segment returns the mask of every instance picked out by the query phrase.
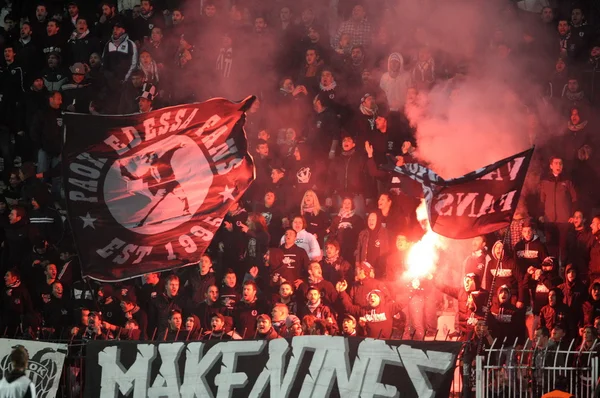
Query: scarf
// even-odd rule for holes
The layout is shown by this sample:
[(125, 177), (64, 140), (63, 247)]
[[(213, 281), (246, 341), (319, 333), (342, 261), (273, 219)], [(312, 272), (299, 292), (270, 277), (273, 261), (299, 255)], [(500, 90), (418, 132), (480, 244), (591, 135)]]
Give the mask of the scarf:
[(326, 263), (331, 265), (335, 264), (338, 260), (339, 258), (339, 254), (329, 258), (327, 256), (325, 259)]
[(342, 151), (341, 155), (344, 156), (351, 156), (355, 153), (356, 149), (356, 147), (348, 151)]
[(335, 80), (333, 80), (331, 84), (327, 86), (325, 86), (321, 83), (319, 83), (320, 89), (323, 91), (332, 91), (336, 88), (337, 84)]
[(570, 38), (571, 34), (569, 31), (566, 35), (559, 35), (560, 44), (560, 48), (564, 50), (568, 49), (567, 48), (567, 43)]
[(315, 311), (321, 304), (321, 299), (319, 299), (315, 304), (307, 303), (307, 307), (308, 307), (311, 313)]
[(280, 87), (280, 92), (285, 95), (290, 95), (294, 92), (292, 90), (288, 90), (282, 87), (281, 89)]
[(340, 209), (339, 213), (338, 211), (338, 215), (341, 219), (353, 217), (355, 213), (355, 210), (344, 211), (343, 209)]
[(133, 319), (133, 314), (137, 313), (140, 309), (140, 307), (136, 305), (131, 311), (125, 313), (125, 316), (127, 320), (129, 320)]
[(362, 114), (367, 116), (371, 116), (375, 117), (377, 113), (378, 109), (378, 107), (375, 103), (373, 108), (368, 108), (363, 104), (361, 104), (359, 108)]
[(314, 206), (307, 206), (303, 205), (302, 209), (303, 213), (310, 213), (311, 215), (314, 214)]
[(114, 46), (118, 48), (128, 37), (129, 36), (125, 33), (118, 38), (111, 37), (111, 42), (112, 42)]
[(324, 65), (324, 60), (320, 60), (314, 64), (310, 65), (308, 64), (305, 65), (305, 71), (304, 76), (307, 77), (314, 77), (316, 76), (319, 69)]
[(565, 98), (566, 96), (568, 100), (573, 101), (580, 101), (584, 99), (584, 92), (582, 91), (578, 91), (580, 92), (573, 93), (567, 90), (565, 93)]
[(588, 122), (587, 120), (575, 125), (570, 121), (568, 123), (568, 128), (570, 131), (577, 132), (583, 130), (586, 126)]
[(6, 287), (12, 289), (12, 288), (16, 288), (20, 286), (21, 282), (22, 281), (18, 280), (14, 283), (6, 286)]
[(149, 65), (145, 65), (141, 63), (139, 63), (138, 68), (143, 71), (144, 74), (147, 81), (151, 81), (157, 83), (159, 82), (158, 68), (156, 63), (153, 59)]
[[(420, 76), (418, 80), (423, 82), (427, 82), (432, 83), (435, 79), (435, 70), (434, 72), (435, 66), (434, 61), (431, 57), (428, 61), (422, 62), (418, 62), (413, 72), (413, 77), (416, 80), (418, 73)], [(426, 76), (427, 73), (431, 76)]]
[(84, 38), (90, 33), (89, 29), (82, 33), (78, 33), (77, 29), (73, 32), (70, 38), (70, 41)]

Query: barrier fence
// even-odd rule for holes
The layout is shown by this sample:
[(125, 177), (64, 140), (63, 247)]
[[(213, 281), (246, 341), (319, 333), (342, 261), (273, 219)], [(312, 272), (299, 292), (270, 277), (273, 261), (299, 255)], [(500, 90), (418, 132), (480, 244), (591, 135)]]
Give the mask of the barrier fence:
[(490, 348), (485, 349), (485, 355), (476, 356), (476, 382), (475, 389), (477, 398), (493, 398), (497, 397), (508, 398), (518, 397), (537, 398), (556, 389), (573, 394), (576, 398), (589, 398), (598, 396), (596, 390), (599, 375), (597, 341), (587, 348), (577, 347), (574, 340), (569, 344), (551, 344), (544, 348), (534, 348), (529, 340), (521, 347), (517, 347), (495, 340)]

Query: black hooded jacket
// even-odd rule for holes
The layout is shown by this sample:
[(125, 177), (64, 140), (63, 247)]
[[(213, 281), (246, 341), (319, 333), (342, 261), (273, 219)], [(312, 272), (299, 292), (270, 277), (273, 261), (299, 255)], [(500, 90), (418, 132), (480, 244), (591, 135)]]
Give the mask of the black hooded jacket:
[(600, 316), (600, 300), (594, 300), (592, 292), (592, 288), (597, 284), (600, 289), (600, 279), (595, 279), (590, 285), (588, 292), (589, 293), (588, 298), (583, 305), (583, 313), (584, 317), (583, 321), (584, 325), (593, 324), (595, 318)]
[(576, 323), (579, 327), (583, 327), (583, 308), (588, 296), (587, 288), (580, 279), (578, 273), (572, 282), (569, 282), (567, 276), (570, 270), (574, 269), (577, 271), (574, 265), (568, 264), (565, 270), (564, 283), (560, 284), (558, 287), (562, 292), (564, 298), (563, 302), (570, 310), (572, 321)]
[(562, 290), (558, 288), (553, 288), (551, 291), (555, 292), (556, 296), (556, 304), (553, 306), (549, 304), (545, 305), (540, 311), (540, 326), (545, 327), (550, 331), (557, 325), (561, 325), (569, 337), (577, 336), (577, 325), (572, 318), (569, 307), (563, 303), (563, 297)]

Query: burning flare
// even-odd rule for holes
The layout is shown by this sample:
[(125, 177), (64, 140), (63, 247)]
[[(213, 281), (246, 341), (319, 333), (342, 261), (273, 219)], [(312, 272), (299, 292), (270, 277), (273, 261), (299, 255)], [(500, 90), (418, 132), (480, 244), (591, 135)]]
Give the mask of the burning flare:
[(404, 276), (411, 280), (432, 276), (436, 268), (439, 257), (439, 251), (445, 247), (443, 239), (440, 235), (432, 231), (428, 218), (426, 203), (422, 200), (416, 211), (418, 220), (425, 231), (425, 233), (419, 241), (413, 244), (409, 250), (406, 260), (407, 271)]

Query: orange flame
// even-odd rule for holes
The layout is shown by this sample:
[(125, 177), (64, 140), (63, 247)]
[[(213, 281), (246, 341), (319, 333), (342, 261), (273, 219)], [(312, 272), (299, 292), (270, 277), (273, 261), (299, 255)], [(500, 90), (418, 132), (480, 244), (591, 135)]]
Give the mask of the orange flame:
[(426, 205), (423, 199), (416, 211), (418, 220), (426, 232), (422, 238), (417, 242), (413, 244), (409, 250), (406, 260), (407, 271), (404, 276), (411, 280), (427, 277), (433, 274), (436, 268), (439, 257), (439, 250), (445, 248), (445, 243), (442, 237), (436, 233), (432, 231), (429, 223)]

